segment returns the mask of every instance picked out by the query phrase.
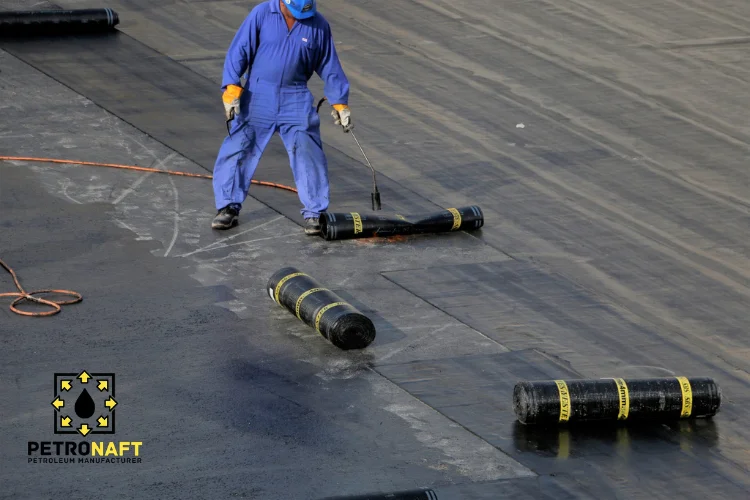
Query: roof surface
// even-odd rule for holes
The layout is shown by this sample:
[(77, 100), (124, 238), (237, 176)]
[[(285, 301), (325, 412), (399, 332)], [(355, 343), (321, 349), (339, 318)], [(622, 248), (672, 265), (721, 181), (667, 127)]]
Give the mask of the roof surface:
[[(331, 242), (303, 235), (296, 194), (264, 186), (253, 186), (236, 229), (212, 232), (213, 198), (209, 179), (37, 162), (0, 162), (0, 259), (14, 268), (26, 290), (53, 288), (78, 291), (85, 299), (48, 318), (25, 318), (1, 306), (0, 481), (8, 498), (203, 498), (304, 499), (432, 487), (440, 499), (555, 498), (746, 498), (750, 487), (748, 441), (750, 322), (750, 176), (747, 161), (750, 5), (740, 1), (674, 3), (668, 0), (503, 2), (350, 2), (331, 0), (318, 4), (330, 22), (352, 89), (350, 102), (356, 135), (377, 170), (384, 213), (414, 214), (478, 204), (486, 216), (481, 232)], [(118, 32), (106, 35), (0, 42), (0, 155), (116, 163), (209, 175), (225, 130), (219, 87), (224, 53), (243, 17), (258, 2), (114, 0), (105, 4), (119, 13)], [(510, 399), (515, 382), (527, 379), (679, 376), (712, 376), (723, 392), (721, 411), (713, 420), (664, 425), (539, 431), (516, 424)], [(269, 298), (265, 282), (285, 265), (302, 269), (374, 319), (378, 338), (363, 351), (340, 351)], [(82, 371), (116, 374), (117, 434), (86, 438), (52, 434), (55, 374)], [(370, 213), (371, 173), (353, 139), (335, 128), (323, 107), (322, 131), (332, 179), (331, 211)], [(61, 441), (142, 442), (139, 464), (28, 463), (28, 442)], [(286, 153), (277, 135), (262, 160), (255, 179), (293, 185)], [(5, 1), (4, 9), (43, 8), (37, 1)], [(0, 293), (15, 291), (10, 276), (2, 275)], [(88, 2), (64, 1), (60, 8), (92, 7)], [(313, 78), (310, 89), (321, 98), (322, 83)]]

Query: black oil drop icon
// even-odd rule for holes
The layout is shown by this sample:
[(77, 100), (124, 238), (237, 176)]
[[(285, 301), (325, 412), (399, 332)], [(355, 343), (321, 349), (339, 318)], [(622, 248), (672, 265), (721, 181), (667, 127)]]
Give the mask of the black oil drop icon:
[(80, 418), (85, 419), (89, 418), (94, 414), (95, 410), (95, 405), (94, 401), (89, 394), (85, 388), (82, 392), (78, 398), (75, 403), (75, 412)]

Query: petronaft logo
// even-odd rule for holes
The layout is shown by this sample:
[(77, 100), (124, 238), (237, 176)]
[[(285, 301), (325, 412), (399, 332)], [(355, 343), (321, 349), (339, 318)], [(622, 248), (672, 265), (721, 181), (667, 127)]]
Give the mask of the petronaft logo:
[[(115, 373), (93, 373), (85, 370), (79, 373), (71, 372), (54, 374), (54, 397), (49, 403), (53, 408), (54, 425), (53, 429), (54, 435), (71, 435), (71, 437), (50, 441), (28, 441), (27, 463), (86, 464), (142, 464), (141, 451), (143, 441), (95, 441), (94, 435), (115, 434), (115, 425), (117, 410), (120, 404), (115, 395)], [(92, 438), (91, 442), (79, 439)]]
[(115, 399), (115, 373), (96, 373), (90, 374), (85, 371), (78, 373), (55, 373), (55, 398), (51, 403), (54, 408), (55, 416), (54, 434), (79, 434), (85, 437), (90, 434), (114, 434), (117, 401)]

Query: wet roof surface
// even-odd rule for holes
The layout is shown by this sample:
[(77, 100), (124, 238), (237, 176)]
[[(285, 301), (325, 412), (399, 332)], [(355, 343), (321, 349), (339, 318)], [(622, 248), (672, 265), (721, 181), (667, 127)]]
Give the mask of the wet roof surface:
[[(0, 479), (9, 498), (94, 497), (106, 490), (121, 498), (304, 498), (433, 488), (439, 499), (677, 497), (748, 496), (748, 336), (750, 184), (746, 167), (746, 89), (750, 67), (743, 57), (750, 8), (738, 0), (713, 5), (605, 1), (594, 4), (557, 0), (485, 10), (491, 2), (346, 2), (334, 0), (319, 6), (331, 23), (352, 88), (351, 107), (358, 137), (377, 171), (384, 213), (412, 214), (477, 204), (486, 216), (480, 232), (332, 242), (303, 235), (296, 194), (254, 185), (236, 229), (212, 232), (213, 200), (210, 180), (94, 167), (33, 162), (0, 162), (0, 258), (15, 269), (25, 289), (57, 288), (78, 291), (85, 299), (50, 318), (28, 318), (0, 307), (0, 381), (8, 396), (0, 399), (0, 446), (4, 451)], [(219, 86), (225, 48), (251, 4), (220, 1), (164, 3), (116, 0), (107, 4), (121, 16), (117, 34), (0, 42), (0, 154), (134, 165), (208, 174), (225, 131)], [(713, 376), (723, 391), (722, 409), (712, 421), (650, 426), (537, 431), (516, 424), (510, 395), (517, 379)], [(52, 441), (55, 372), (116, 373), (117, 436), (87, 439), (143, 442), (139, 464), (28, 464), (28, 441)], [(265, 287), (270, 275), (286, 265), (303, 269), (370, 317), (377, 328), (377, 339), (363, 351), (341, 351), (270, 299)], [(322, 131), (332, 179), (332, 211), (370, 213), (371, 173), (352, 139), (334, 128), (322, 114)], [(286, 152), (277, 136), (262, 159), (256, 179), (293, 185)], [(2, 3), (7, 10), (44, 6), (27, 0)], [(2, 275), (0, 293), (14, 289), (10, 276)], [(323, 95), (317, 77), (310, 82), (316, 97)]]

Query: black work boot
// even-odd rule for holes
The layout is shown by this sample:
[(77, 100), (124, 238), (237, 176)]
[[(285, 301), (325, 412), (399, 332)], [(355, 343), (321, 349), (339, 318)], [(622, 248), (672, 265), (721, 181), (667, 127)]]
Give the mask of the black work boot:
[(311, 218), (306, 218), (305, 221), (306, 222), (305, 227), (305, 234), (310, 235), (316, 235), (321, 233), (321, 227), (319, 217), (313, 217)]
[(228, 229), (238, 224), (239, 208), (235, 204), (231, 204), (218, 211), (218, 212), (212, 222), (212, 229)]

